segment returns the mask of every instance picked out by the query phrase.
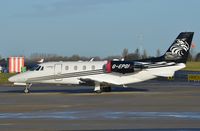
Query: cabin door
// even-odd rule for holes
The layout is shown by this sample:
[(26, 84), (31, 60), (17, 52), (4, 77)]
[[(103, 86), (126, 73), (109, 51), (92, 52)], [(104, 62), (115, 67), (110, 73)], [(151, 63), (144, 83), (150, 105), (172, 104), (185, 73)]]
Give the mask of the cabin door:
[(55, 82), (56, 81), (62, 81), (62, 77), (61, 79), (60, 77), (62, 73), (62, 64), (55, 64), (54, 69)]

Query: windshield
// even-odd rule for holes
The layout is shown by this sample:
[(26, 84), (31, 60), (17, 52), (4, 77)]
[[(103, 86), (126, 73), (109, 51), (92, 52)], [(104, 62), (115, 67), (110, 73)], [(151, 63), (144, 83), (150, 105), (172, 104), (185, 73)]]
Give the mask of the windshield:
[(34, 66), (34, 67), (29, 70), (31, 71), (39, 71), (41, 67), (40, 65), (38, 65)]

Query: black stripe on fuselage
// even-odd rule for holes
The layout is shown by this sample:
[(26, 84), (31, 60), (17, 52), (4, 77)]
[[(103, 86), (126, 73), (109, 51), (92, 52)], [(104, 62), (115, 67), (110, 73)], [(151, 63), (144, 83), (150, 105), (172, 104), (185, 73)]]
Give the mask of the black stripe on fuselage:
[(99, 69), (99, 70), (82, 71), (80, 72), (66, 73), (57, 75), (53, 75), (38, 77), (31, 78), (26, 81), (29, 82), (34, 81), (47, 80), (55, 79), (70, 78), (82, 76), (87, 76), (91, 75), (104, 74), (104, 73), (103, 69)]

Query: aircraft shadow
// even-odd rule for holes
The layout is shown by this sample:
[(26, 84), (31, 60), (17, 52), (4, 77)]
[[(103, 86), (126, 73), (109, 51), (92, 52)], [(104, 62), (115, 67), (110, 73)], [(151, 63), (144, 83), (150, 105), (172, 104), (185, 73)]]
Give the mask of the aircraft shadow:
[[(94, 93), (94, 92), (93, 88), (84, 89), (84, 88), (69, 89), (65, 88), (67, 89), (41, 89), (43, 88), (37, 89), (39, 87), (34, 88), (34, 86), (31, 90), (30, 88), (30, 93), (62, 93), (75, 94)], [(113, 87), (111, 92), (115, 92), (116, 94), (116, 92), (120, 93), (127, 92), (145, 92), (149, 91), (148, 89), (134, 88), (126, 88), (120, 87), (122, 88), (118, 87)], [(19, 88), (21, 89), (12, 89), (4, 91), (0, 91), (0, 93), (24, 93), (24, 88)], [(105, 93), (111, 93), (109, 92), (102, 92)]]
[[(170, 131), (168, 130), (173, 131), (199, 131), (200, 128), (168, 128), (164, 129), (160, 128), (162, 129), (158, 128), (152, 128), (148, 129), (110, 129), (106, 130), (107, 131)], [(92, 130), (95, 131), (105, 131), (105, 130)], [(83, 130), (81, 131), (85, 131), (87, 130)], [(62, 131), (64, 131), (63, 129)]]

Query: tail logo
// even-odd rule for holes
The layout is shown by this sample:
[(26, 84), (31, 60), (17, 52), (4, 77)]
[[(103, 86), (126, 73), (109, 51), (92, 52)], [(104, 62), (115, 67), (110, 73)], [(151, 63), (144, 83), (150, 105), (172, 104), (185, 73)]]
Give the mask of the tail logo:
[(186, 51), (187, 52), (189, 49), (189, 45), (186, 40), (186, 38), (182, 38), (184, 39), (176, 39), (173, 45), (170, 49), (170, 52), (168, 52), (165, 54), (165, 58), (169, 60), (174, 60), (182, 58), (182, 57)]

